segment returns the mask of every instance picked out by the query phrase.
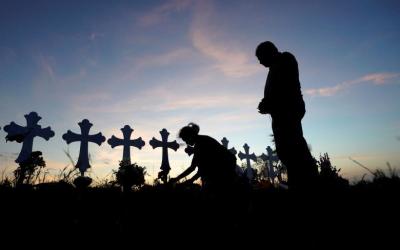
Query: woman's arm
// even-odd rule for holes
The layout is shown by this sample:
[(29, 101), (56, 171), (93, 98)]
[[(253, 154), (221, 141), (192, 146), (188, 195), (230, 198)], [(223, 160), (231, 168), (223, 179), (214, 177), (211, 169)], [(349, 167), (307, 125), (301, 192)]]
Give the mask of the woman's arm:
[[(197, 166), (197, 158), (195, 154), (192, 160), (191, 166), (189, 167), (183, 172), (175, 178), (171, 178), (170, 181), (171, 183), (177, 182), (181, 179), (186, 177), (187, 176), (195, 170)], [(196, 174), (197, 176), (197, 173)]]
[(196, 167), (195, 165), (192, 165), (189, 167), (183, 172), (175, 178), (174, 177), (175, 182), (179, 181), (179, 180), (184, 178), (194, 171)]
[(194, 183), (200, 176), (199, 172), (198, 172), (188, 180), (187, 179), (186, 183)]

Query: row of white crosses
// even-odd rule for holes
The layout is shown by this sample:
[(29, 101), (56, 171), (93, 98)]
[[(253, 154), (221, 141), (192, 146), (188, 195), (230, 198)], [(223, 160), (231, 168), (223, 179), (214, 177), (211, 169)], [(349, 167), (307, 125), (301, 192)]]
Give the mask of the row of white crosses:
[[(9, 134), (5, 137), (7, 141), (16, 141), (23, 144), (19, 155), (15, 162), (17, 163), (21, 163), (27, 160), (31, 155), (33, 147), (33, 139), (36, 137), (41, 137), (48, 140), (56, 134), (49, 127), (42, 129), (38, 123), (41, 118), (36, 112), (32, 112), (24, 117), (27, 123), (26, 127), (21, 126), (13, 122), (3, 128)], [(101, 132), (91, 135), (88, 133), (93, 125), (87, 118), (78, 123), (81, 130), (81, 135), (68, 130), (62, 137), (66, 142), (68, 144), (75, 142), (80, 142), (80, 150), (78, 160), (75, 167), (80, 169), (82, 177), (89, 167), (90, 168), (88, 147), (90, 142), (98, 144), (100, 146), (106, 139)], [(113, 135), (108, 141), (108, 144), (113, 148), (117, 146), (123, 146), (123, 154), (122, 161), (129, 164), (131, 163), (130, 150), (131, 146), (141, 149), (145, 144), (141, 137), (133, 140), (130, 139), (133, 130), (129, 125), (125, 125), (121, 130), (123, 134), (123, 139), (118, 138)], [(179, 147), (179, 145), (176, 141), (168, 142), (169, 132), (165, 129), (160, 131), (162, 142), (153, 137), (149, 144), (154, 148), (162, 147), (162, 160), (161, 169), (168, 172), (170, 168), (168, 156), (168, 147), (176, 151)]]
[[(27, 123), (26, 127), (21, 126), (13, 122), (3, 128), (8, 133), (6, 140), (21, 142), (23, 143), (21, 151), (15, 162), (21, 163), (28, 159), (32, 152), (34, 137), (40, 137), (48, 140), (56, 134), (52, 131), (50, 127), (42, 128), (38, 123), (41, 118), (36, 112), (32, 112), (24, 117)], [(90, 169), (88, 146), (90, 142), (100, 145), (107, 139), (100, 133), (90, 135), (89, 132), (93, 124), (86, 119), (78, 123), (81, 130), (81, 135), (68, 130), (62, 137), (68, 145), (73, 142), (80, 142), (80, 150), (78, 160), (75, 167), (79, 169), (82, 177), (89, 167)], [(135, 147), (140, 150), (145, 144), (142, 138), (131, 139), (132, 132), (134, 131), (129, 125), (125, 125), (121, 130), (123, 135), (122, 139), (118, 138), (113, 135), (107, 142), (113, 148), (119, 146), (123, 146), (123, 154), (122, 161), (129, 164), (131, 163), (130, 147)], [(160, 147), (162, 148), (162, 160), (160, 169), (167, 175), (171, 168), (169, 162), (168, 149), (178, 150), (179, 145), (176, 141), (168, 142), (169, 133), (165, 128), (160, 131), (161, 137), (161, 142), (153, 137), (149, 142), (153, 149)], [(242, 160), (246, 160), (246, 176), (250, 180), (254, 177), (251, 165), (251, 160), (256, 162), (257, 158), (254, 153), (250, 154), (248, 145), (244, 144), (245, 153), (239, 152), (238, 157)], [(270, 147), (266, 147), (268, 155), (262, 154), (261, 158), (265, 161), (269, 161), (269, 176), (272, 177), (275, 172), (272, 167), (273, 162), (279, 160), (274, 156)], [(229, 141), (225, 137), (220, 141), (227, 149)], [(233, 148), (229, 149), (232, 154), (236, 155), (237, 151)], [(189, 151), (185, 150), (189, 155)]]
[[(266, 165), (264, 174), (273, 182), (276, 177), (280, 177), (278, 171), (274, 170), (274, 165), (278, 165), (279, 159), (270, 146), (267, 146), (266, 151), (267, 149), (267, 154), (262, 153), (259, 158), (264, 161)], [(251, 161), (256, 162), (258, 157), (253, 153), (249, 153), (250, 148), (246, 142), (243, 146), (244, 152), (239, 151), (238, 156), (241, 160), (246, 160), (246, 168), (244, 172), (248, 180), (253, 180), (255, 176), (255, 172), (251, 165)], [(224, 137), (221, 141), (222, 145), (229, 150), (232, 154), (236, 155), (237, 151), (234, 147), (229, 149), (228, 147), (229, 141)]]

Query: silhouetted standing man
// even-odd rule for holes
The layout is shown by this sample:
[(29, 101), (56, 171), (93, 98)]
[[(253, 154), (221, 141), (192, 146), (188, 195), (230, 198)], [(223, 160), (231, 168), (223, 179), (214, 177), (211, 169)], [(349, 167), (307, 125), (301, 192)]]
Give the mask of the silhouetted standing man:
[(275, 45), (269, 40), (258, 45), (255, 56), (259, 59), (260, 63), (269, 69), (264, 91), (264, 97), (259, 104), (258, 109), (261, 114), (270, 114), (272, 118), (272, 127), (278, 156), (283, 163), (287, 167), (288, 177), (288, 183), (290, 188), (302, 188), (309, 187), (315, 183), (318, 173), (317, 167), (306, 142), (303, 136), (301, 121), (305, 113), (305, 105), (302, 96), (299, 78), (298, 65), (294, 56), (288, 52), (279, 52)]

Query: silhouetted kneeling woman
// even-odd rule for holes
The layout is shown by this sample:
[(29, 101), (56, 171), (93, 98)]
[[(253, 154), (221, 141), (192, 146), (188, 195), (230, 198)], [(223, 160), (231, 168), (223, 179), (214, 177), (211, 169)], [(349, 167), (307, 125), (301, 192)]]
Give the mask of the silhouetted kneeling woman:
[(209, 136), (205, 135), (199, 135), (199, 131), (200, 129), (198, 125), (193, 123), (190, 123), (181, 129), (178, 136), (187, 144), (193, 147), (193, 157), (191, 166), (175, 178), (171, 178), (170, 182), (174, 183), (187, 176), (197, 168), (198, 172), (186, 182), (192, 182), (200, 177), (202, 182), (202, 188), (204, 191), (213, 193), (230, 192), (234, 190), (237, 184), (238, 177), (235, 171), (236, 165), (236, 157), (216, 140)]

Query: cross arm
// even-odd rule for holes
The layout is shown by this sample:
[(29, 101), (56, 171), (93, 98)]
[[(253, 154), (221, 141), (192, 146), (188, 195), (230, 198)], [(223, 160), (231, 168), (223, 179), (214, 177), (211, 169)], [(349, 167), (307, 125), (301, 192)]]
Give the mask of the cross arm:
[(140, 137), (136, 139), (131, 141), (131, 146), (133, 146), (139, 149), (141, 149), (145, 144), (145, 143), (142, 138), (143, 137)]
[(89, 141), (97, 144), (100, 146), (106, 139), (102, 134), (101, 132), (98, 133), (93, 135), (89, 135), (88, 138)]
[(279, 160), (278, 156), (274, 154), (275, 155), (270, 156), (272, 162), (273, 161), (279, 161)]
[(154, 149), (158, 147), (161, 147), (162, 145), (162, 143), (154, 137), (149, 141), (149, 143), (152, 147)]
[(264, 160), (262, 161), (267, 161), (268, 160), (268, 156), (265, 154), (263, 153), (260, 155), (260, 159)]
[(113, 148), (117, 146), (123, 145), (123, 140), (118, 138), (113, 135), (112, 136), (111, 138), (107, 140), (107, 143)]
[(176, 140), (172, 142), (170, 142), (168, 143), (168, 147), (174, 150), (175, 151), (177, 151), (179, 147), (179, 145), (176, 141)]
[(249, 159), (254, 160), (252, 161), (257, 161), (257, 158), (255, 154), (254, 153), (250, 155), (249, 154)]
[(232, 148), (228, 150), (234, 155), (238, 154), (237, 153), (236, 149), (233, 147)]
[(246, 155), (241, 152), (239, 152), (238, 157), (242, 160), (246, 158)]
[(67, 133), (63, 134), (62, 138), (66, 141), (67, 144), (71, 144), (69, 143), (79, 141), (82, 139), (82, 136), (73, 132), (70, 130), (68, 130)]
[(37, 129), (37, 135), (45, 139), (46, 140), (48, 140), (55, 135), (54, 131), (52, 131), (50, 126), (42, 129), (39, 126), (39, 129)]
[(15, 141), (19, 142), (19, 143), (23, 141), (26, 135), (27, 134), (29, 133), (29, 129), (25, 127), (23, 127), (19, 125), (14, 122), (12, 122), (8, 125), (7, 125), (3, 128), (6, 133), (7, 131), (8, 135), (6, 137), (6, 141)]

